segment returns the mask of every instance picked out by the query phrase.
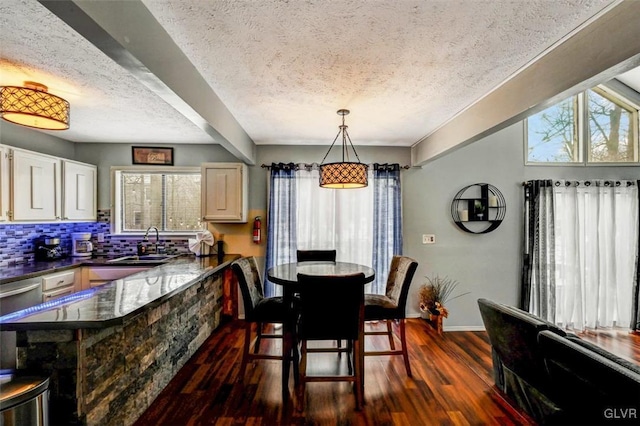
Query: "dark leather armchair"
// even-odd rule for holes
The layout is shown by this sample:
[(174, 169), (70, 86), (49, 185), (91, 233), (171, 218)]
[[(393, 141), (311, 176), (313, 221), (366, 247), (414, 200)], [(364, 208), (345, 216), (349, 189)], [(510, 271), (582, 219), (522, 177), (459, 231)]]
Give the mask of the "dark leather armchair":
[[(301, 351), (298, 387), (297, 391), (299, 411), (304, 405), (305, 383), (312, 382), (343, 381), (353, 382), (357, 409), (361, 409), (363, 404), (362, 384), (363, 380), (362, 338), (364, 315), (364, 291), (365, 277), (363, 273), (339, 276), (318, 276), (298, 274), (298, 285), (300, 298), (299, 305), (298, 337)], [(313, 376), (307, 375), (307, 358), (309, 353), (318, 352), (336, 351), (336, 349), (316, 349), (308, 348), (307, 342), (313, 340), (342, 340), (346, 340), (349, 351), (350, 360), (355, 367), (345, 375), (333, 375)]]
[(336, 261), (336, 250), (297, 250), (297, 262), (310, 261)]
[[(402, 355), (408, 377), (412, 376), (407, 349), (405, 324), (406, 314), (405, 309), (410, 285), (418, 265), (416, 261), (408, 257), (395, 255), (392, 259), (384, 295), (376, 294), (365, 294), (365, 321), (386, 321), (386, 331), (367, 331), (364, 335), (388, 335), (390, 350), (386, 351), (369, 351), (364, 353), (365, 356), (388, 355)], [(400, 351), (395, 349), (393, 326), (394, 321), (399, 322), (401, 347)]]
[[(231, 267), (238, 280), (244, 303), (245, 327), (245, 339), (240, 373), (240, 377), (244, 377), (246, 366), (249, 360), (260, 359), (283, 359), (283, 355), (274, 355), (259, 352), (261, 338), (272, 338), (283, 339), (283, 334), (268, 334), (262, 333), (262, 326), (267, 323), (280, 324), (287, 320), (290, 310), (286, 309), (282, 297), (264, 297), (262, 282), (258, 270), (255, 257), (246, 257), (237, 260), (232, 263)], [(253, 354), (250, 350), (253, 324), (256, 324), (256, 339)]]

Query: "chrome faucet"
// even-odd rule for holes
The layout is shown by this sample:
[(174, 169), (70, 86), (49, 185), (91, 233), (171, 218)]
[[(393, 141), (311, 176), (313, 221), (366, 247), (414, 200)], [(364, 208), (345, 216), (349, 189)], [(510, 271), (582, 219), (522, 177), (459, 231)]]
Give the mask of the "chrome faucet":
[(151, 229), (155, 229), (156, 238), (154, 246), (155, 250), (154, 252), (159, 255), (159, 250), (163, 251), (164, 247), (163, 246), (159, 246), (159, 233), (158, 228), (154, 226), (151, 226), (147, 228), (147, 229), (144, 236), (143, 241), (149, 241), (149, 240), (148, 236)]

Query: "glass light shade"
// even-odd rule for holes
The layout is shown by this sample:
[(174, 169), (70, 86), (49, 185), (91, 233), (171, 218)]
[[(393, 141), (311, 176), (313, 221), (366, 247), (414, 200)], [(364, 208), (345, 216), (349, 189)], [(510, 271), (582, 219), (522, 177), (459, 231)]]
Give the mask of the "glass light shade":
[(70, 112), (70, 106), (67, 101), (57, 96), (48, 93), (46, 86), (31, 83), (30, 87), (0, 86), (0, 115), (4, 120), (25, 126), (48, 130), (65, 130), (69, 128)]
[(339, 162), (320, 165), (320, 187), (325, 188), (343, 189), (362, 188), (368, 186), (368, 165), (357, 162)]

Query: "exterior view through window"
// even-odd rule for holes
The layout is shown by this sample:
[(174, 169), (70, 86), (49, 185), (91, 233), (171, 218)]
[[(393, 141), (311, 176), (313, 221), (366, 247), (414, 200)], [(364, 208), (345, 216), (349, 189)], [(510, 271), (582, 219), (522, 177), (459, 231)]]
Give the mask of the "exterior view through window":
[(638, 163), (638, 106), (620, 98), (610, 91), (599, 87), (579, 94), (550, 107), (526, 119), (527, 163), (574, 163), (578, 164), (601, 163)]
[(154, 172), (146, 171), (124, 170), (116, 171), (115, 175), (117, 191), (115, 207), (120, 216), (118, 223), (116, 233), (139, 232), (145, 232), (149, 226), (155, 226), (162, 232), (190, 233), (203, 229), (203, 223), (201, 219), (201, 175), (199, 168), (192, 171), (162, 171)]

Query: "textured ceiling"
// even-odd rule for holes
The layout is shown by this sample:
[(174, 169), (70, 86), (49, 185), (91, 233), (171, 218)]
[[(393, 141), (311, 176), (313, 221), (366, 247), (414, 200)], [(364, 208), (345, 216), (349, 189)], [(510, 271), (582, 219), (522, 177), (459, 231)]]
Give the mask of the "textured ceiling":
[[(331, 144), (340, 120), (335, 111), (343, 107), (352, 110), (346, 120), (352, 140), (357, 145), (411, 146), (491, 91), (614, 2), (610, 0), (494, 0), (490, 1), (470, 0), (379, 1), (349, 0), (288, 1), (280, 0), (142, 0), (255, 144)], [(48, 85), (51, 92), (68, 99), (72, 106), (71, 130), (52, 134), (76, 142), (181, 143), (214, 143), (213, 138), (71, 28), (36, 0), (0, 0), (0, 84), (5, 85), (34, 80)]]

